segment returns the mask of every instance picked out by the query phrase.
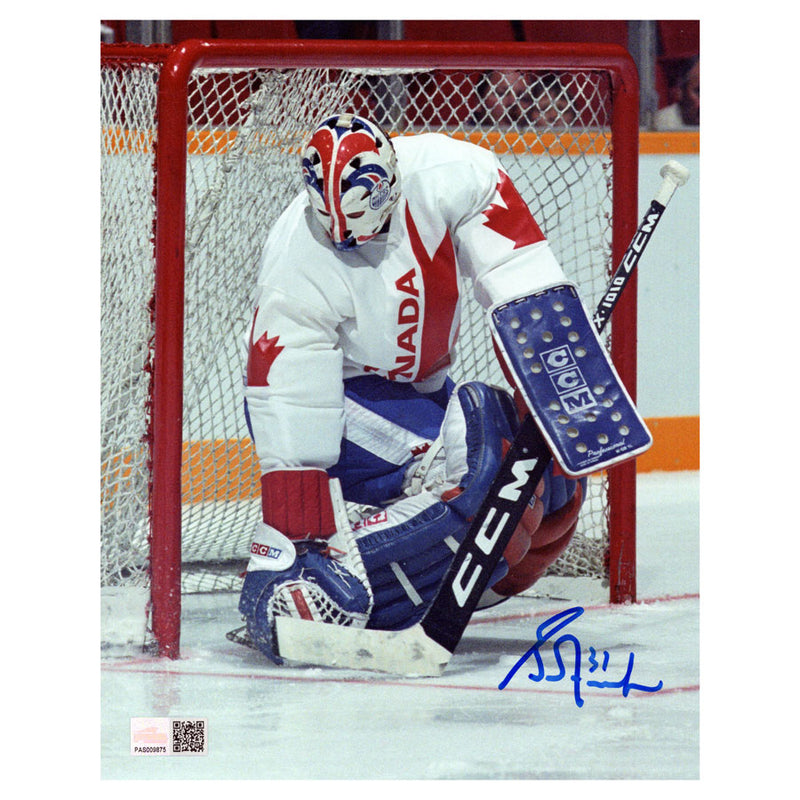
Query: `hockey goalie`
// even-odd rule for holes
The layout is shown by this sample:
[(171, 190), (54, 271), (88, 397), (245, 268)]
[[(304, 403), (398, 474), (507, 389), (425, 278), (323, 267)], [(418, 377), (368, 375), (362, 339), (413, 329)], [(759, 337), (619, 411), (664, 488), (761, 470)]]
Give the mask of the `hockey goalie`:
[[(498, 343), (496, 351), (515, 394), (475, 381), (455, 385), (447, 375), (458, 341), (461, 303), (459, 274), (466, 276), (478, 301), (487, 311), (568, 283), (540, 228), (494, 154), (482, 148), (438, 133), (390, 138), (373, 121), (342, 112), (325, 119), (314, 130), (300, 160), (306, 191), (294, 199), (272, 229), (265, 245), (248, 344), (244, 408), (261, 469), (262, 519), (255, 532), (239, 605), (250, 639), (269, 659), (281, 664), (275, 633), (275, 617), (286, 615), (330, 624), (396, 631), (417, 623), (430, 603), (520, 424), (539, 391), (517, 362), (521, 357)], [(487, 606), (529, 588), (566, 548), (574, 532), (585, 489), (583, 476), (549, 467), (490, 581), (481, 604)]]

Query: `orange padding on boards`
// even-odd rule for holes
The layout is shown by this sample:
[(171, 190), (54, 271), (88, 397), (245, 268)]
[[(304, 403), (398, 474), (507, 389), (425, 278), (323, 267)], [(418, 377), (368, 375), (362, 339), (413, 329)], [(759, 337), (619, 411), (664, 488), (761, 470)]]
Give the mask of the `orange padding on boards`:
[(700, 453), (700, 427), (699, 416), (683, 416), (681, 417), (671, 417), (649, 418), (645, 420), (653, 436), (654, 442), (652, 447), (637, 459), (637, 472), (664, 471), (695, 471), (699, 469)]
[[(451, 136), (485, 146), (490, 145), (497, 152), (531, 152), (538, 154), (549, 151), (557, 154), (582, 152), (593, 147), (599, 152), (604, 152), (607, 140), (599, 133), (582, 133), (576, 141), (574, 134), (559, 134), (548, 133), (540, 134), (505, 132), (475, 132), (469, 133), (453, 132)], [(641, 131), (639, 135), (639, 154), (700, 154), (700, 131)], [(106, 126), (102, 132), (102, 146), (106, 154), (151, 153), (154, 137), (152, 131), (144, 132), (120, 127)], [(223, 130), (190, 130), (187, 134), (187, 150), (189, 154), (222, 155), (229, 151), (236, 139), (236, 132)]]
[(700, 136), (699, 131), (670, 131), (660, 132), (642, 131), (639, 136), (639, 149), (640, 155), (651, 154), (677, 155), (684, 154), (700, 154)]
[(227, 440), (204, 440), (183, 442), (182, 487), (182, 503), (236, 501), (260, 498), (260, 471), (257, 456), (249, 439), (231, 439)]
[[(256, 499), (260, 496), (260, 474), (257, 458), (249, 440), (203, 440), (183, 443), (183, 456), (182, 497), (184, 503), (231, 501)], [(655, 440), (651, 449), (637, 459), (638, 472), (659, 471), (693, 471), (699, 469), (700, 436), (699, 416), (646, 418), (646, 422)], [(131, 473), (130, 458), (120, 454), (116, 471), (111, 470), (112, 476), (106, 476), (108, 500), (112, 500), (121, 487), (114, 482), (125, 483), (125, 470)]]

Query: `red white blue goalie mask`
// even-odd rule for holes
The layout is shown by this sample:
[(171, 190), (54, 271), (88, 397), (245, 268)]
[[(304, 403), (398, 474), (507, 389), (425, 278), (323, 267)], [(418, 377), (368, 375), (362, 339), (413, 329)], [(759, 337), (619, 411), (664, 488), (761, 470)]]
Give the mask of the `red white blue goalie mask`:
[(340, 250), (349, 250), (370, 240), (382, 230), (400, 196), (400, 181), (394, 149), (387, 135), (375, 124), (363, 118), (350, 114), (337, 114), (320, 123), (313, 133), (302, 156), (302, 171), (314, 215), (326, 231), (335, 247)]

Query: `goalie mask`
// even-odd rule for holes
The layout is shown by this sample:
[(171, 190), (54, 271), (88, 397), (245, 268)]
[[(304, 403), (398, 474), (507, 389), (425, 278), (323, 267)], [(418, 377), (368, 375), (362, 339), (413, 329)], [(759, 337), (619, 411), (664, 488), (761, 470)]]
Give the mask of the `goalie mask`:
[(373, 238), (382, 230), (400, 196), (400, 180), (394, 149), (387, 135), (375, 124), (363, 118), (350, 114), (337, 114), (323, 121), (315, 130), (302, 156), (303, 177), (314, 214), (338, 250), (349, 250)]

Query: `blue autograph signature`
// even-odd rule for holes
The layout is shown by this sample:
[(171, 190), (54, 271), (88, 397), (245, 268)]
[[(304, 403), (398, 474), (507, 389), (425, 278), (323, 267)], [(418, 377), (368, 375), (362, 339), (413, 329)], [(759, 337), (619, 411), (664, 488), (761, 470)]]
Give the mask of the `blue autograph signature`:
[[(522, 655), (500, 683), (498, 689), (504, 689), (520, 668), (532, 658), (536, 661), (537, 671), (529, 673), (528, 678), (535, 682), (547, 681), (556, 682), (566, 678), (566, 666), (560, 649), (565, 645), (571, 645), (574, 652), (574, 669), (569, 678), (573, 683), (573, 692), (576, 705), (580, 708), (584, 703), (581, 693), (581, 672), (582, 650), (580, 641), (571, 634), (563, 634), (553, 642), (553, 653), (558, 670), (557, 674), (547, 675), (540, 652), (541, 646), (552, 639), (556, 634), (584, 613), (584, 609), (580, 607), (571, 608), (554, 615), (537, 627), (537, 641)], [(585, 686), (603, 689), (621, 689), (623, 697), (627, 697), (630, 691), (657, 692), (664, 686), (661, 680), (654, 686), (647, 686), (631, 681), (634, 663), (634, 654), (630, 652), (626, 672), (621, 680), (615, 681), (585, 680)], [(602, 661), (598, 661), (597, 652), (594, 647), (589, 647), (589, 660), (590, 667), (589, 673), (594, 673), (599, 669), (605, 674), (610, 658), (608, 651), (603, 651)]]

